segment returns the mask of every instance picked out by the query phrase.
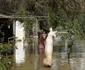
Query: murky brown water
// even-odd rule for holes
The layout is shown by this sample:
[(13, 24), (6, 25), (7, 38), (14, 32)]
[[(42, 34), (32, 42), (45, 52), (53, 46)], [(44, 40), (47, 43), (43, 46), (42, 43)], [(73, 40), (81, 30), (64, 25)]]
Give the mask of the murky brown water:
[(59, 58), (57, 53), (53, 53), (53, 62), (52, 67), (44, 67), (43, 64), (43, 59), (44, 55), (42, 54), (37, 55), (33, 54), (26, 54), (25, 62), (19, 65), (15, 64), (13, 68), (10, 70), (85, 70), (85, 59), (83, 56), (82, 58), (76, 57), (70, 58), (69, 60), (66, 58)]
[(29, 46), (30, 47), (25, 49), (27, 50), (28, 48), (28, 51), (26, 51), (25, 58), (25, 62), (24, 62), (20, 64), (14, 64), (12, 68), (10, 69), (13, 70), (85, 70), (85, 52), (84, 51), (82, 52), (75, 52), (71, 53), (71, 57), (70, 55), (71, 58), (69, 59), (67, 58), (67, 54), (63, 52), (54, 51), (53, 54), (53, 60), (52, 58), (53, 62), (53, 63), (51, 67), (45, 67), (43, 66), (43, 62), (44, 54), (42, 53), (43, 54), (38, 54), (36, 50), (38, 48), (34, 49), (34, 47), (31, 47), (36, 45), (33, 43)]

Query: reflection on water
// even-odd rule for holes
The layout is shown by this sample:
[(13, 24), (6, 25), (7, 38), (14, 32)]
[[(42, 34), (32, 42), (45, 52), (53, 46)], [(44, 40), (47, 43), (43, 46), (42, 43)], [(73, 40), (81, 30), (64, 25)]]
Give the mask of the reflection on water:
[[(35, 46), (36, 47), (37, 47), (36, 43), (30, 43), (33, 44), (34, 47), (31, 46), (33, 45), (30, 45), (29, 43), (28, 47), (27, 47), (25, 48), (26, 50), (23, 49), (23, 46), (22, 48), (23, 50), (19, 49), (20, 51), (19, 52), (23, 52), (23, 51), (25, 52), (22, 54), (21, 53), (17, 56), (15, 56), (19, 58), (16, 60), (21, 59), (19, 60), (24, 59), (21, 61), (24, 61), (21, 65), (17, 66), (16, 63), (12, 69), (13, 70), (85, 70), (85, 52), (84, 51), (80, 52), (78, 52), (76, 51), (75, 53), (73, 49), (73, 53), (71, 53), (71, 57), (69, 60), (67, 57), (61, 58), (66, 55), (67, 54), (65, 54), (62, 52), (54, 51), (53, 54), (53, 61), (52, 59), (53, 62), (52, 67), (44, 67), (43, 64), (44, 53), (40, 54), (34, 52), (35, 50), (34, 49)], [(19, 43), (21, 42), (18, 42), (17, 45), (20, 44), (18, 45), (23, 45)], [(79, 47), (78, 48), (74, 47), (77, 49), (78, 49), (78, 51), (79, 51)], [(35, 42), (33, 41), (31, 40), (31, 42)], [(26, 52), (24, 51), (28, 51), (29, 52)], [(36, 51), (37, 49), (35, 47)], [(16, 53), (17, 55), (18, 53), (18, 52)], [(56, 48), (55, 46), (54, 48)], [(28, 50), (26, 49), (28, 48)]]
[(16, 42), (15, 47), (16, 45), (15, 54), (15, 62), (18, 64), (25, 62), (25, 50), (23, 46), (23, 41), (18, 41), (20, 42)]
[(70, 66), (71, 70), (85, 70), (85, 58), (73, 58), (75, 59), (70, 59), (70, 65), (71, 67)]

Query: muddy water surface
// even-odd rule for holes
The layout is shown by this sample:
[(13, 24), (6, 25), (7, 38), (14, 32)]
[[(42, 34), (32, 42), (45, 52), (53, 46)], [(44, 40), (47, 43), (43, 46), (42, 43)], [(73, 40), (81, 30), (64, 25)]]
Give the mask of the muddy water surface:
[[(27, 46), (25, 49), (25, 56), (24, 60), (26, 61), (22, 62), (24, 63), (18, 64), (15, 63), (11, 69), (12, 70), (85, 70), (85, 52), (80, 50), (81, 52), (76, 52), (78, 51), (74, 52), (74, 51), (69, 55), (71, 55), (69, 59), (67, 58), (67, 54), (64, 52), (54, 51), (53, 54), (53, 63), (51, 67), (45, 67), (43, 66), (43, 62), (44, 54), (42, 53), (43, 54), (38, 54), (36, 50), (38, 49), (33, 46), (38, 46), (34, 44), (36, 43), (30, 43), (28, 48)], [(82, 48), (78, 45), (79, 47), (78, 46), (76, 50), (79, 50), (79, 48)]]

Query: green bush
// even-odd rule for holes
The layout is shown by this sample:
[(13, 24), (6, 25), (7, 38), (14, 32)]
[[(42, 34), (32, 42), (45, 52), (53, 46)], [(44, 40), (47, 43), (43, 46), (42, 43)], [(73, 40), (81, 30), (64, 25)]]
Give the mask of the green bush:
[(13, 45), (9, 43), (4, 43), (6, 44), (0, 44), (0, 70), (9, 70), (12, 65), (13, 65), (13, 61), (12, 57), (13, 56), (9, 57), (13, 51), (13, 46), (12, 48)]
[(0, 56), (0, 70), (10, 70), (11, 66), (13, 66), (13, 60), (11, 58), (7, 58), (3, 56)]

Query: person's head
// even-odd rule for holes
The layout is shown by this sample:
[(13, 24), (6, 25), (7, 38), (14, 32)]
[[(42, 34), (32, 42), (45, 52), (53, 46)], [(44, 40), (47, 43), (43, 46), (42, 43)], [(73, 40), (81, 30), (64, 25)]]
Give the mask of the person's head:
[(58, 31), (53, 31), (52, 27), (49, 29), (50, 31), (48, 35), (53, 36), (51, 37), (56, 37), (56, 32)]
[(52, 27), (49, 29), (51, 33), (52, 29), (53, 31)]

